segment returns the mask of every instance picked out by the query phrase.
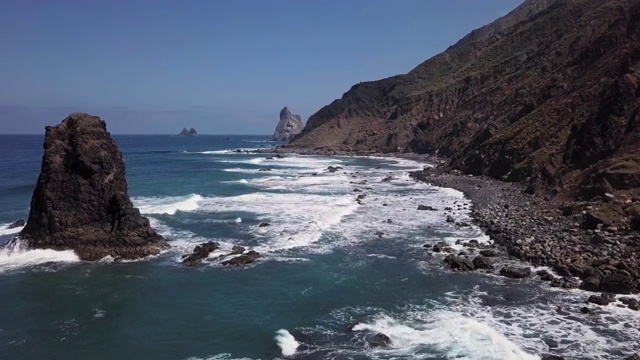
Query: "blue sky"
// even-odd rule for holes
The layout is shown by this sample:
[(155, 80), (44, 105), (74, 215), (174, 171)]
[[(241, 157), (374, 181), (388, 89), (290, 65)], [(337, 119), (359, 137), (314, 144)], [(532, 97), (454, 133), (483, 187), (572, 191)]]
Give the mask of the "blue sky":
[(111, 133), (176, 133), (184, 127), (196, 127), (200, 133), (221, 134), (269, 134), (275, 127), (280, 109), (286, 105), (305, 120), (323, 106), (338, 98), (354, 84), (407, 72), (423, 61), (445, 49), (467, 33), (505, 14), (523, 0), (330, 0), (322, 1), (300, 0), (109, 0), (5, 0), (0, 3), (0, 133), (42, 133), (45, 125), (56, 124), (70, 112), (83, 111), (104, 117)]

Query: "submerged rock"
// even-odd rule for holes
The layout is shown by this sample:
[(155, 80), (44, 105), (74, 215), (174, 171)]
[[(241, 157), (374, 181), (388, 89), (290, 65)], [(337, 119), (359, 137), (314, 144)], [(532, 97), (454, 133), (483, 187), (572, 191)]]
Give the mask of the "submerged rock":
[(7, 229), (12, 229), (25, 226), (25, 224), (26, 224), (24, 219), (18, 219), (7, 227)]
[(565, 358), (561, 356), (550, 354), (544, 354), (541, 356), (541, 360), (565, 360)]
[(105, 122), (98, 117), (82, 113), (75, 113), (70, 115), (58, 125), (46, 127), (43, 158), (40, 174), (33, 194), (28, 221), (19, 235), (31, 248), (48, 248), (58, 250), (74, 250), (81, 259), (93, 261), (109, 255), (115, 258), (134, 259), (157, 254), (170, 245), (150, 226), (149, 220), (141, 215), (138, 209), (134, 207), (128, 195), (125, 174), (125, 165), (118, 147), (107, 131)]
[(195, 266), (201, 263), (204, 259), (208, 257), (210, 253), (220, 248), (219, 243), (211, 241), (206, 243), (200, 244), (196, 246), (191, 254), (183, 259), (183, 263), (187, 264), (189, 266)]
[(280, 113), (280, 119), (271, 140), (278, 141), (287, 141), (291, 140), (294, 136), (299, 134), (303, 129), (304, 127), (302, 123), (300, 115), (296, 115), (291, 113), (288, 107), (284, 107)]
[(373, 347), (390, 347), (392, 343), (390, 337), (385, 334), (381, 333), (375, 333), (377, 334), (367, 337), (367, 341), (370, 346)]
[(251, 250), (246, 253), (235, 257), (229, 260), (222, 262), (222, 265), (231, 266), (241, 266), (250, 264), (254, 262), (263, 256), (257, 252), (253, 250)]
[(437, 211), (437, 209), (431, 206), (425, 205), (418, 205), (417, 210), (426, 211)]

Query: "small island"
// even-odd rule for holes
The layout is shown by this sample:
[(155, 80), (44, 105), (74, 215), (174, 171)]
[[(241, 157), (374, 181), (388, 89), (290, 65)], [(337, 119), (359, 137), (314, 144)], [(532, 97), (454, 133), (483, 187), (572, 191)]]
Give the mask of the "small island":
[(196, 130), (197, 129), (192, 128), (188, 129), (187, 128), (183, 128), (181, 132), (177, 135), (182, 136), (197, 136), (198, 134)]

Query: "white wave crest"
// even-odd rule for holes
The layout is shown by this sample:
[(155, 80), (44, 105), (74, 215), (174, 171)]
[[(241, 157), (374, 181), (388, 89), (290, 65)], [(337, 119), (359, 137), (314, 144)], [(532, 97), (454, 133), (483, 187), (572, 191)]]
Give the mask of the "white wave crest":
[(299, 343), (295, 339), (286, 329), (281, 329), (276, 332), (276, 336), (274, 338), (280, 348), (281, 348), (283, 356), (292, 356), (296, 353)]
[(0, 273), (20, 268), (49, 263), (71, 263), (80, 261), (77, 255), (71, 250), (59, 251), (48, 249), (27, 249), (23, 242), (16, 238), (12, 242), (4, 247), (0, 248)]
[(417, 347), (425, 346), (433, 348), (445, 353), (448, 358), (535, 360), (540, 358), (527, 353), (500, 333), (488, 325), (474, 319), (452, 311), (436, 311), (428, 315), (429, 322), (417, 323), (413, 321), (405, 323), (384, 315), (377, 317), (372, 323), (362, 323), (355, 326), (353, 331), (361, 331), (365, 330), (373, 332), (386, 334), (390, 338), (395, 349), (391, 350), (399, 353), (412, 352)]
[(135, 206), (139, 209), (142, 214), (160, 214), (175, 215), (177, 211), (182, 211), (184, 212), (197, 210), (200, 206), (200, 202), (204, 199), (201, 195), (195, 194), (191, 194), (183, 197), (141, 197), (133, 198), (132, 200)]

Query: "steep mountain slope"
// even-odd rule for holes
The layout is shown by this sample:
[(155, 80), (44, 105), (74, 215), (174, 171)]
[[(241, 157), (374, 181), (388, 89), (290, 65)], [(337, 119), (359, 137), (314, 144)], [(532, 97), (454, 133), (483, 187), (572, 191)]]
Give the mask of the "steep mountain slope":
[(538, 189), (550, 190), (561, 196), (586, 199), (603, 196), (605, 192), (632, 192), (640, 186), (640, 135), (638, 131), (640, 64), (640, 0), (529, 0), (502, 18), (469, 34), (444, 52), (424, 62), (408, 73), (385, 79), (357, 84), (339, 99), (321, 109), (310, 118), (302, 133), (291, 142), (294, 147), (346, 150), (405, 151), (440, 154), (451, 158), (451, 166), (472, 174), (482, 174), (510, 181), (524, 181), (534, 191)]

